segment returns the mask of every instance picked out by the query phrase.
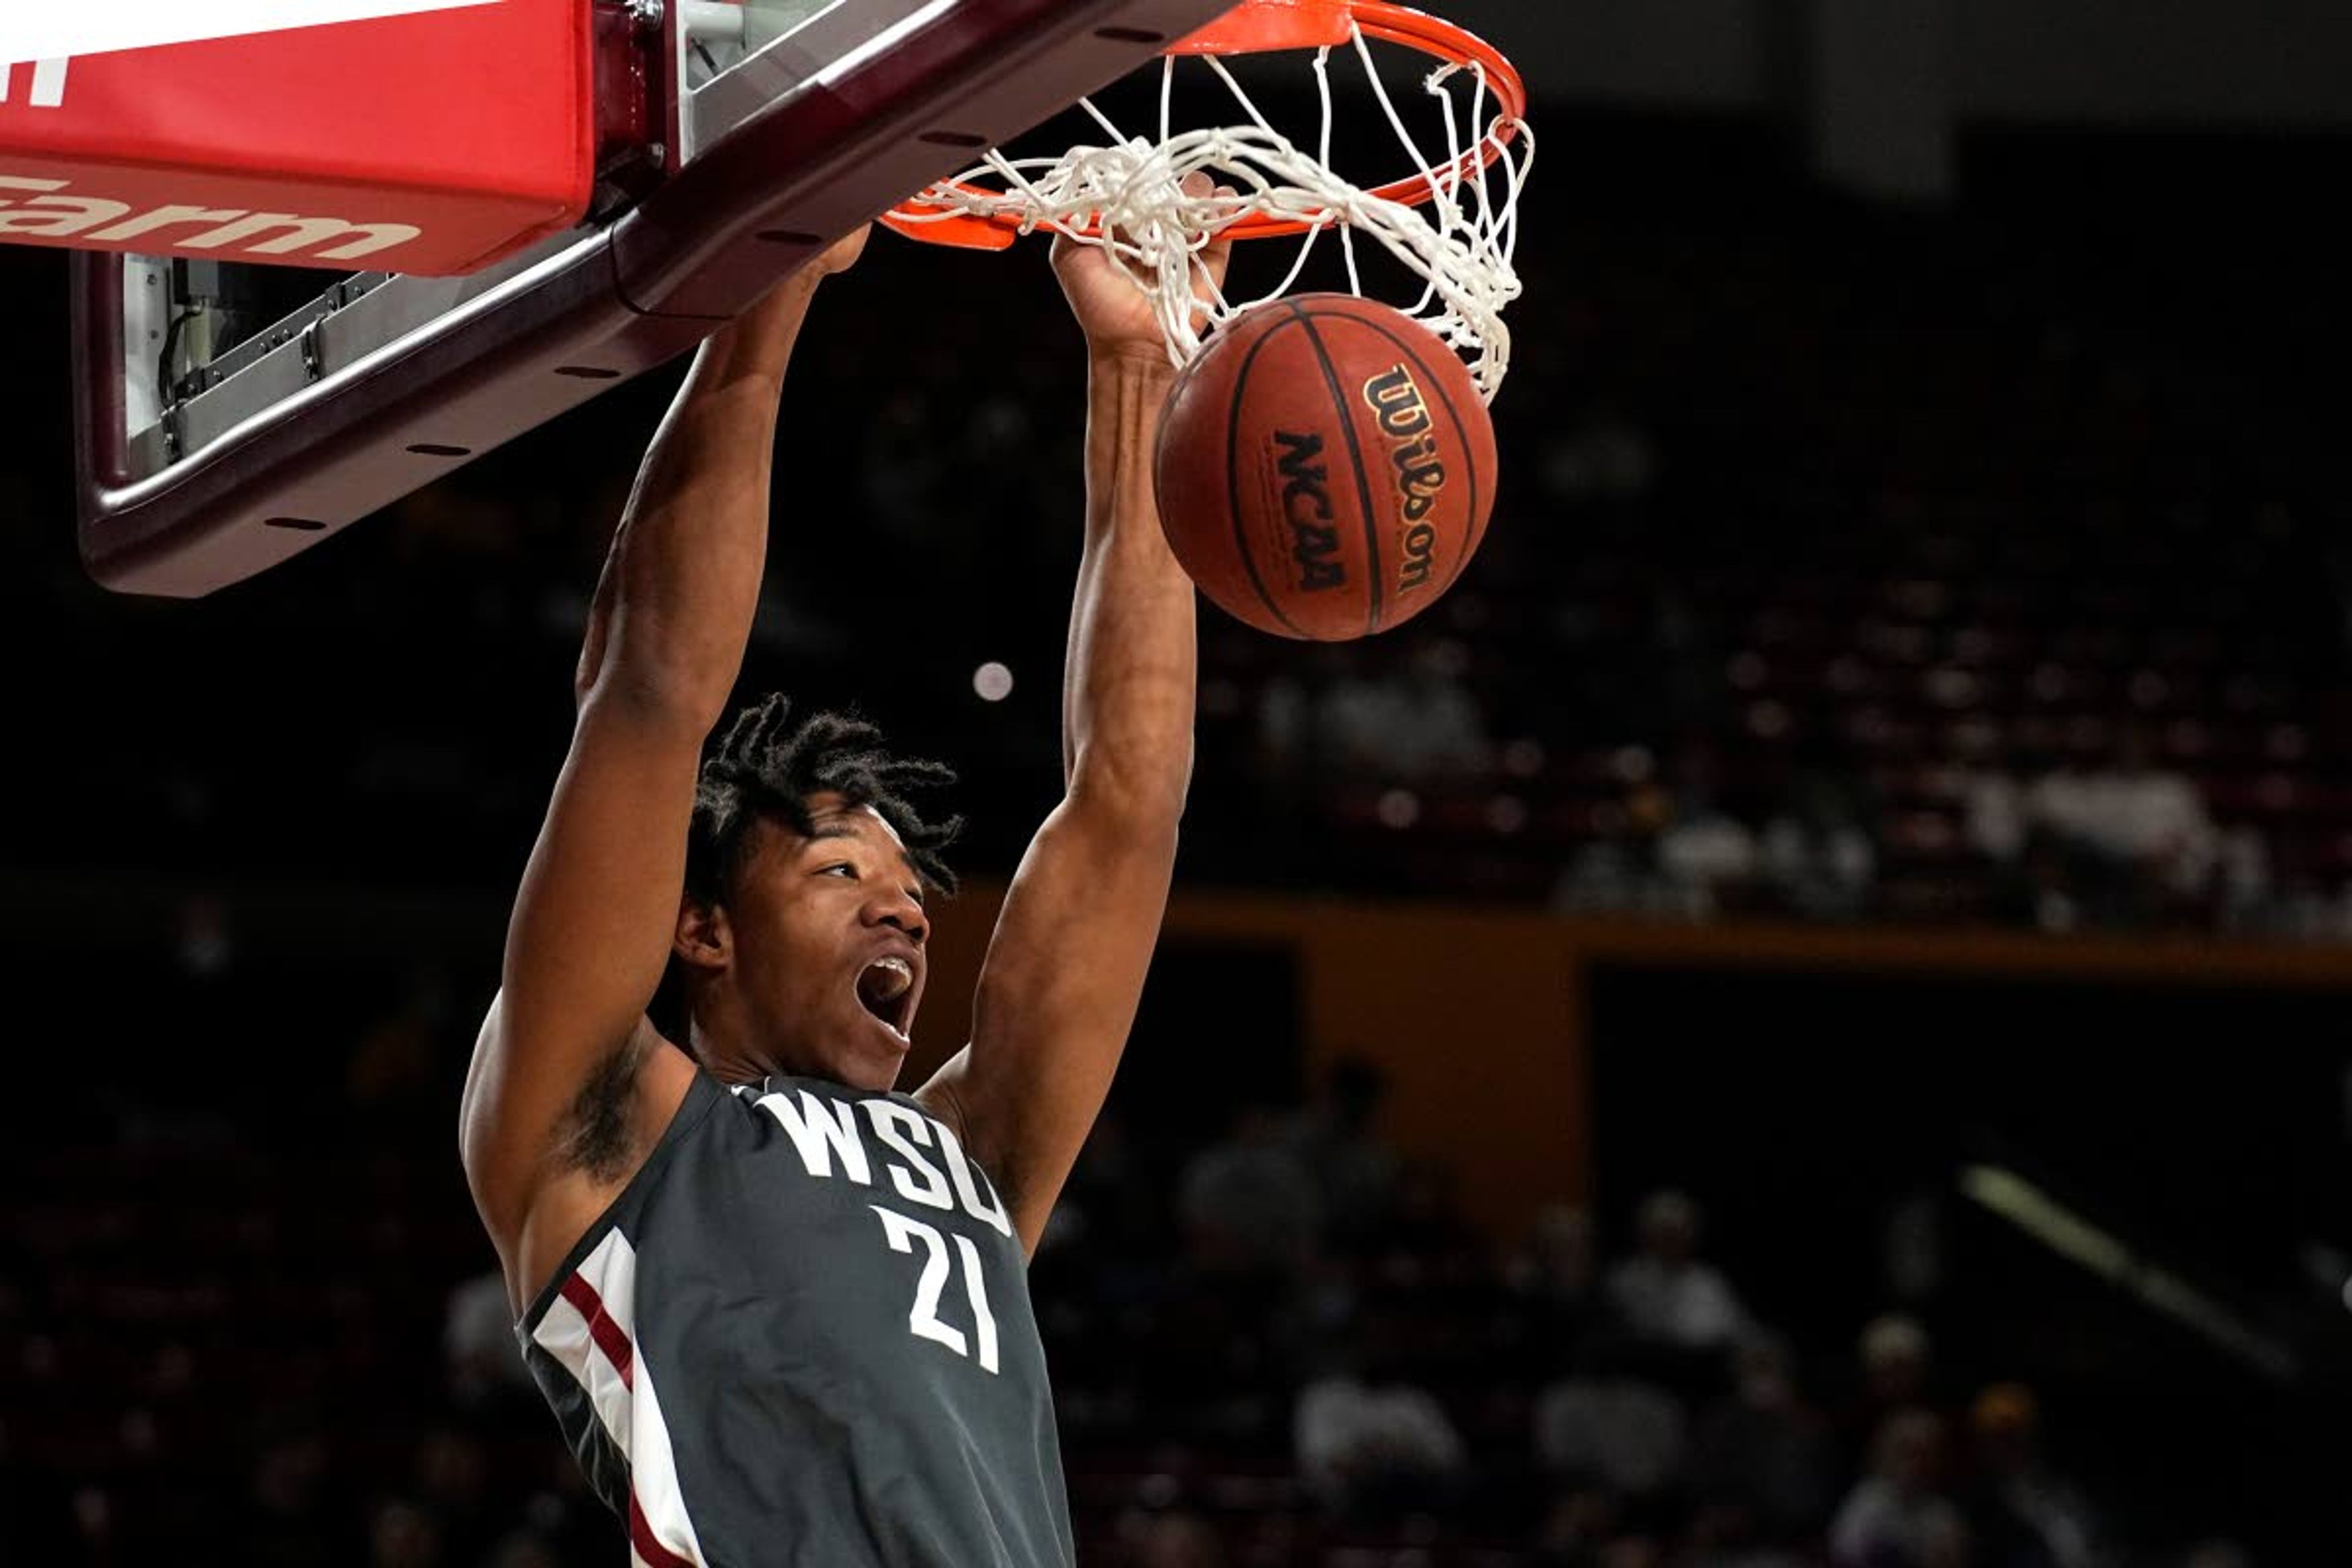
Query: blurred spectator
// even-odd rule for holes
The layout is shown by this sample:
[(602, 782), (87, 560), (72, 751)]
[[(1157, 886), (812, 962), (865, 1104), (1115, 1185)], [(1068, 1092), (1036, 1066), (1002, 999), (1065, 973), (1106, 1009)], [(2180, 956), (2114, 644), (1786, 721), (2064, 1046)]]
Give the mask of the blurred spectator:
[(1668, 1392), (1639, 1377), (1638, 1346), (1622, 1337), (1603, 1337), (1586, 1347), (1577, 1373), (1546, 1390), (1538, 1399), (1534, 1418), (1534, 1444), (1538, 1458), (1549, 1470), (1570, 1479), (1601, 1482), (1618, 1495), (1637, 1499), (1655, 1497), (1679, 1487), (1688, 1444), (1683, 1410)]
[(1708, 804), (1701, 804), (1689, 816), (1680, 816), (1660, 835), (1657, 847), (1658, 865), (1675, 896), (1674, 904), (1696, 918), (1710, 919), (1725, 911), (1725, 892), (1743, 888), (1756, 878), (1759, 854), (1755, 835), (1742, 823)]
[(1578, 1347), (1610, 1321), (1600, 1284), (1592, 1224), (1585, 1210), (1555, 1203), (1545, 1206), (1537, 1215), (1527, 1247), (1510, 1265), (1510, 1280), (1525, 1304), (1538, 1352), (1548, 1369), (1568, 1370)]
[(1416, 1160), (1403, 1164), (1391, 1222), (1380, 1232), (1376, 1267), (1395, 1283), (1461, 1281), (1472, 1274), (1484, 1275), (1486, 1249), (1483, 1239), (1462, 1215), (1454, 1168), (1442, 1161)]
[[(219, 1041), (239, 1038), (256, 1013), (267, 1006), (268, 980), (251, 965), (236, 909), (221, 897), (199, 892), (180, 900), (171, 938), (172, 971), (133, 1000), (154, 1022), (144, 1026), (157, 1033), (191, 1040)], [(167, 1136), (208, 1139), (225, 1135), (212, 1111), (255, 1087), (264, 1069), (250, 1052), (215, 1053), (205, 1074), (176, 1075), (155, 1089), (169, 1091), (173, 1110), (160, 1120), (156, 1130)], [(309, 1085), (273, 1084), (275, 1093), (299, 1092)], [(163, 1110), (150, 1095), (149, 1109)]]
[(2088, 906), (2079, 870), (2080, 861), (2063, 838), (2038, 829), (2028, 837), (2023, 853), (2005, 882), (1998, 910), (2010, 923), (2027, 926), (2048, 934), (2064, 935), (2086, 929), (2097, 917)]
[(1585, 1487), (1562, 1494), (1552, 1501), (1538, 1530), (1536, 1563), (1542, 1568), (1591, 1568), (1603, 1543), (1614, 1537), (1619, 1510), (1615, 1499), (1602, 1488)]
[(1885, 1283), (1895, 1300), (1922, 1301), (1933, 1297), (1941, 1287), (1947, 1274), (1948, 1220), (1940, 1191), (1930, 1186), (1902, 1196), (1889, 1205), (1881, 1237), (1881, 1252)]
[(1137, 1514), (1124, 1523), (1121, 1532), (1126, 1546), (1125, 1560), (1136, 1568), (1225, 1568), (1228, 1560), (1223, 1544), (1213, 1524), (1200, 1513), (1187, 1509), (1171, 1509), (1164, 1511)]
[(201, 981), (213, 981), (228, 974), (238, 952), (227, 907), (220, 899), (210, 896), (194, 896), (184, 901), (181, 909), (176, 951), (182, 971), (188, 977)]
[(1633, 1331), (1644, 1338), (1685, 1350), (1710, 1351), (1727, 1345), (1747, 1323), (1746, 1314), (1729, 1283), (1719, 1271), (1698, 1257), (1701, 1215), (1695, 1203), (1682, 1192), (1662, 1191), (1644, 1200), (1637, 1215), (1638, 1255), (1612, 1269), (1607, 1286), (1612, 1305)]
[(1819, 1568), (1820, 1557), (1813, 1546), (1820, 1535), (1817, 1528), (1800, 1541), (1778, 1540), (1743, 1506), (1718, 1499), (1705, 1499), (1692, 1518), (1675, 1561), (1675, 1568)]
[(2020, 774), (2029, 770), (2014, 758), (2006, 765), (1986, 765), (1967, 772), (1961, 782), (1963, 837), (1969, 848), (2001, 866), (2016, 862), (2027, 845), (2027, 829), (2024, 793)]
[(1595, 807), (1591, 816), (1591, 837), (1580, 846), (1551, 890), (1552, 908), (1570, 914), (1630, 912), (1697, 920), (1710, 912), (1664, 875), (1657, 861), (1660, 838), (1673, 820), (1673, 802), (1648, 773), (1653, 765), (1645, 751), (1628, 747), (1618, 761), (1624, 788), (1622, 797)]
[(2090, 920), (2100, 925), (2136, 928), (2150, 924), (2175, 905), (2200, 897), (2210, 881), (2218, 852), (2218, 837), (2198, 788), (2183, 773), (2157, 764), (2147, 735), (2137, 724), (2119, 724), (2113, 756), (2104, 767), (2084, 773), (2064, 765), (2034, 784), (2025, 797), (2025, 824), (2056, 841), (2074, 868), (2075, 883)]
[(1773, 1539), (1787, 1539), (1819, 1527), (1834, 1498), (1836, 1458), (1825, 1421), (1802, 1400), (1788, 1346), (1770, 1335), (1750, 1334), (1735, 1352), (1737, 1373), (1734, 1393), (1709, 1413), (1702, 1426), (1694, 1468), (1696, 1487), (1709, 1500), (1731, 1503)]
[(1256, 770), (1286, 805), (1307, 791), (1307, 781), (1323, 771), (1318, 721), (1323, 693), (1339, 680), (1349, 678), (1357, 662), (1349, 644), (1318, 644), (1306, 648), (1265, 675), (1258, 688), (1255, 719)]
[(1114, 1102), (1097, 1121), (1056, 1204), (1040, 1244), (1040, 1257), (1055, 1254), (1055, 1266), (1067, 1265), (1091, 1270), (1090, 1277), (1098, 1288), (1108, 1284), (1106, 1270), (1124, 1279), (1130, 1268), (1156, 1269), (1163, 1260), (1166, 1198), (1145, 1171), (1129, 1124)]
[(1870, 1471), (1847, 1497), (1832, 1523), (1828, 1545), (1833, 1568), (1965, 1568), (1969, 1561), (1967, 1531), (1959, 1510), (1943, 1494), (1944, 1434), (1942, 1419), (1928, 1412), (1914, 1410), (1890, 1416), (1874, 1438)]
[(481, 1437), (467, 1426), (449, 1423), (427, 1431), (416, 1456), (415, 1479), (418, 1500), (430, 1510), (440, 1545), (452, 1562), (467, 1564), (478, 1563), (503, 1532), (499, 1500), (491, 1491), (488, 1456)]
[(478, 1275), (454, 1289), (448, 1296), (443, 1339), (446, 1369), (451, 1398), (463, 1409), (481, 1409), (511, 1399), (536, 1404), (538, 1394), (515, 1337), (512, 1314), (502, 1273), (494, 1270)]
[(1838, 1410), (1837, 1432), (1844, 1462), (1850, 1469), (1868, 1466), (1873, 1444), (1892, 1416), (1916, 1408), (1934, 1408), (1932, 1342), (1919, 1321), (1902, 1313), (1885, 1313), (1871, 1320), (1859, 1334), (1855, 1352), (1859, 1387), (1853, 1399)]
[(1313, 1257), (1322, 1220), (1318, 1183), (1302, 1163), (1276, 1112), (1260, 1103), (1240, 1110), (1226, 1138), (1192, 1157), (1179, 1181), (1179, 1207), (1196, 1261), (1212, 1270), (1294, 1272)]
[(2089, 1511), (2074, 1490), (2052, 1475), (2041, 1460), (2038, 1437), (2038, 1403), (2031, 1390), (2011, 1383), (1985, 1389), (1970, 1411), (1977, 1462), (1974, 1481), (1967, 1500), (1971, 1539), (1978, 1568), (2096, 1568), (2095, 1531)]
[(1694, 913), (1703, 918), (1717, 914), (1757, 877), (1760, 864), (1757, 837), (1748, 826), (1721, 806), (1718, 800), (1720, 762), (1711, 745), (1696, 742), (1685, 747), (1675, 762), (1671, 817), (1657, 839), (1656, 858), (1659, 871)]
[(1290, 1148), (1318, 1186), (1324, 1238), (1344, 1250), (1353, 1251), (1377, 1237), (1396, 1209), (1402, 1172), (1402, 1156), (1377, 1131), (1376, 1119), (1388, 1089), (1379, 1067), (1361, 1057), (1347, 1056), (1335, 1061), (1325, 1075), (1318, 1097), (1296, 1118), (1289, 1130)]
[(1870, 1413), (1868, 1424), (1874, 1432), (1887, 1415), (1927, 1401), (1933, 1363), (1932, 1342), (1924, 1327), (1915, 1318), (1892, 1312), (1872, 1320), (1864, 1328), (1857, 1343), (1857, 1357), (1863, 1379), (1864, 1406)]
[(1487, 767), (1492, 752), (1485, 713), (1465, 682), (1470, 655), (1460, 642), (1426, 637), (1401, 661), (1391, 652), (1355, 658), (1341, 666), (1346, 672), (1324, 690), (1316, 720), (1325, 752), (1350, 778), (1411, 785), (1473, 773)]
[(1802, 742), (1796, 768), (1761, 837), (1759, 861), (1762, 874), (1788, 911), (1811, 919), (1850, 921), (1866, 912), (1876, 872), (1877, 856), (1874, 829), (1862, 798), (1862, 774), (1851, 758), (1834, 754), (1818, 732)]
[(538, 1429), (544, 1446), (538, 1450), (538, 1485), (521, 1511), (528, 1521), (527, 1533), (565, 1568), (580, 1563), (594, 1563), (616, 1550), (625, 1554), (626, 1546), (610, 1510), (591, 1489), (584, 1473), (562, 1442), (547, 1440), (543, 1425)]
[(2242, 825), (2221, 831), (2218, 837), (2215, 878), (2218, 904), (2217, 916), (2222, 931), (2242, 935), (2262, 935), (2273, 908), (2275, 893), (2270, 847), (2260, 830)]
[(1435, 1395), (1406, 1375), (1407, 1327), (1392, 1312), (1377, 1309), (1366, 1314), (1332, 1372), (1308, 1384), (1298, 1396), (1294, 1417), (1294, 1442), (1299, 1475), (1310, 1491), (1328, 1506), (1350, 1517), (1381, 1517), (1434, 1505), (1453, 1495), (1464, 1479), (1469, 1454), (1464, 1439)]

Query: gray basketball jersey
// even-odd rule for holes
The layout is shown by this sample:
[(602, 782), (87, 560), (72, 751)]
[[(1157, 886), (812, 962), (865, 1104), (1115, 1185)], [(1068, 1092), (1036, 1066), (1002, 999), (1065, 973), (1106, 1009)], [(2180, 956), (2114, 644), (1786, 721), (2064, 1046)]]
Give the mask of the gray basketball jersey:
[(594, 1489), (626, 1521), (636, 1568), (821, 1568), (1069, 1565), (1074, 1551), (1045, 1360), (1027, 1290), (1024, 1256), (996, 1191), (949, 1130), (906, 1096), (865, 1094), (819, 1080), (778, 1078), (731, 1090), (699, 1076), (646, 1165), (574, 1249), (517, 1328), (528, 1363)]

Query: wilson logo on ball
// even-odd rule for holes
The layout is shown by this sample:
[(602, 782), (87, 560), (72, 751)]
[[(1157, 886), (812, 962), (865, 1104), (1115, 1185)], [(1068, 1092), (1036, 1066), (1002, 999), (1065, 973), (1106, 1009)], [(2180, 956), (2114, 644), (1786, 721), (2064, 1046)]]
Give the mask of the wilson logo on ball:
[(1292, 533), (1292, 556), (1299, 570), (1298, 588), (1302, 591), (1321, 591), (1343, 588), (1347, 581), (1328, 487), (1328, 465), (1320, 461), (1326, 446), (1320, 436), (1276, 431), (1274, 438), (1280, 450), (1277, 469), (1285, 483), (1282, 507)]
[(1154, 457), (1154, 483), (1164, 533), (1175, 556), (1210, 600), (1238, 619), (1266, 633), (1303, 639), (1342, 642), (1393, 628), (1429, 610), (1459, 577), (1477, 548), (1491, 511), (1496, 461), (1493, 426), (1475, 377), (1456, 353), (1422, 323), (1386, 305), (1340, 294), (1308, 294), (1260, 306), (1226, 321), (1171, 388)]
[(1393, 443), (1391, 453), (1402, 498), (1398, 588), (1401, 595), (1430, 584), (1438, 534), (1428, 521), (1446, 486), (1447, 472), (1441, 459), (1427, 400), (1407, 367), (1400, 363), (1365, 384), (1362, 395), (1377, 417), (1381, 432)]

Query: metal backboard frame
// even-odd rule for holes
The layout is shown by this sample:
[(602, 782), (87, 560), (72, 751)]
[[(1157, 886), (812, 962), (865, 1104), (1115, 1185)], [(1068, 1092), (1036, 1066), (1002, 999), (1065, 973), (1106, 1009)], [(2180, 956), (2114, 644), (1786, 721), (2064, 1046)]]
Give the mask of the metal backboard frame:
[(713, 73), (708, 49), (689, 57), (691, 5), (605, 7), (651, 33), (648, 68), (619, 56), (599, 79), (646, 95), (638, 145), (618, 150), (595, 220), (471, 278), (435, 279), (362, 273), (335, 280), (300, 308), (160, 393), (152, 336), (175, 318), (160, 262), (80, 253), (72, 267), (81, 556), (96, 578), (122, 592), (200, 596), (280, 563), (320, 540), (695, 343), (858, 224), (1133, 69), (1229, 7), (1230, 0), (803, 0), (760, 14)]

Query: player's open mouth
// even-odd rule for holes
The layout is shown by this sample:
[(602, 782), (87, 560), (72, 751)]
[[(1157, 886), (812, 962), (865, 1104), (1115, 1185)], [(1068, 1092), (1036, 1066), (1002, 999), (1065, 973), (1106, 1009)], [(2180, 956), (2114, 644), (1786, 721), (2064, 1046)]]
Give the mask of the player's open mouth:
[(908, 1041), (908, 1016), (913, 1000), (915, 974), (908, 960), (893, 955), (876, 960), (860, 972), (856, 988), (859, 1003), (903, 1042)]

